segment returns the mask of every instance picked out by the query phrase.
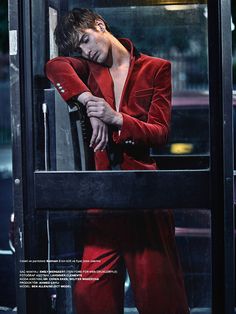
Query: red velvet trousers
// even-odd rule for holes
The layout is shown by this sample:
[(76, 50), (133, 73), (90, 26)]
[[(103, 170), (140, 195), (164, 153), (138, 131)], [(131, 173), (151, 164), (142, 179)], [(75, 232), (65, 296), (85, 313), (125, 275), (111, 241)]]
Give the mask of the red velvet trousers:
[[(176, 248), (174, 230), (174, 225), (172, 212), (168, 210), (159, 210), (155, 211), (146, 211), (129, 213), (105, 214), (102, 216), (92, 218), (90, 217), (87, 228), (87, 236), (84, 251), (82, 267), (82, 279), (76, 282), (74, 288), (74, 300), (76, 308), (78, 314), (122, 314), (124, 305), (124, 284), (126, 269), (128, 270), (134, 295), (135, 304), (140, 314), (185, 314), (189, 313), (185, 292), (182, 273)], [(97, 281), (92, 279), (97, 277)]]

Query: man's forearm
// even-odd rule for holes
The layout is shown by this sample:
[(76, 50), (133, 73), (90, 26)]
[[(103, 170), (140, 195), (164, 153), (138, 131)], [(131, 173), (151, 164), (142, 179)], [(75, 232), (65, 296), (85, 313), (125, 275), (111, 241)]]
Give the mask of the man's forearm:
[(94, 117), (99, 119), (105, 123), (108, 124), (115, 126), (121, 129), (123, 122), (123, 118), (122, 114), (118, 112), (111, 108), (111, 106), (102, 98), (97, 97), (95, 96), (90, 92), (82, 92), (77, 98), (79, 102), (86, 106), (88, 115), (88, 117)]

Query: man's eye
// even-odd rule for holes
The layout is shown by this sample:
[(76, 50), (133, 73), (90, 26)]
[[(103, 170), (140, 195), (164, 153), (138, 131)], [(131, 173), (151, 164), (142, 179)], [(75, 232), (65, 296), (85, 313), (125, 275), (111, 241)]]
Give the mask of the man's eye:
[(83, 43), (87, 43), (89, 40), (88, 36), (85, 36), (83, 39)]

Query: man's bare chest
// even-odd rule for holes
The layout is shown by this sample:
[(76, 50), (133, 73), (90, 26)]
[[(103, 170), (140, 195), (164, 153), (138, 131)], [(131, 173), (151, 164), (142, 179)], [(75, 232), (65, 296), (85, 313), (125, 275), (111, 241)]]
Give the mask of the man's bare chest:
[(113, 88), (115, 100), (116, 110), (119, 111), (120, 104), (127, 77), (129, 68), (130, 67), (126, 66), (119, 69), (111, 69), (109, 70), (113, 81)]

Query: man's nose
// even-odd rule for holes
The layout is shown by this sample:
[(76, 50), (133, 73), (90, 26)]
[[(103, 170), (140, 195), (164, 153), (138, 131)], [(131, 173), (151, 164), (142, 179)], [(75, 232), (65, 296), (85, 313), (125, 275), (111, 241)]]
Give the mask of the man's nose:
[(90, 51), (89, 47), (84, 46), (84, 47), (81, 46), (82, 51), (84, 55), (84, 57), (85, 57), (89, 58), (90, 56)]

